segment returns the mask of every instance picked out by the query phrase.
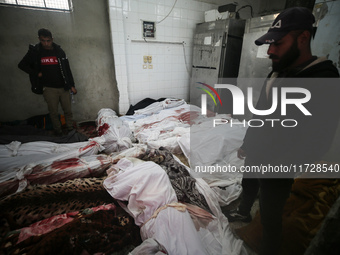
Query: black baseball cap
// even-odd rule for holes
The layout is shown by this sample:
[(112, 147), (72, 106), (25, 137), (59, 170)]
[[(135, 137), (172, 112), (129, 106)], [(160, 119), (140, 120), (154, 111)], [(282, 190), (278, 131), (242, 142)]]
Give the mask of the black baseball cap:
[(273, 43), (279, 40), (291, 31), (298, 30), (307, 30), (312, 31), (313, 27), (313, 23), (315, 22), (315, 18), (311, 11), (304, 7), (293, 7), (284, 10), (278, 15), (271, 26), (266, 34), (254, 41), (256, 45), (269, 44)]

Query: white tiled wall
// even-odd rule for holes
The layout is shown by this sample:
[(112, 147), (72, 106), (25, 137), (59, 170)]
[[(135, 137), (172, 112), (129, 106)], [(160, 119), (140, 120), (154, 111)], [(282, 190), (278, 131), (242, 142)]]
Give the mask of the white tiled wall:
[[(155, 99), (162, 97), (174, 97), (189, 100), (189, 87), (192, 57), (193, 35), (197, 23), (204, 22), (204, 15), (205, 11), (218, 8), (217, 6), (192, 0), (109, 0), (109, 7), (111, 30), (117, 81), (120, 94), (119, 110), (121, 114), (125, 114), (131, 104), (133, 105), (147, 97)], [(150, 42), (145, 42), (142, 35), (142, 20), (156, 22), (156, 39), (145, 39)], [(152, 69), (143, 69), (143, 55), (152, 56)]]

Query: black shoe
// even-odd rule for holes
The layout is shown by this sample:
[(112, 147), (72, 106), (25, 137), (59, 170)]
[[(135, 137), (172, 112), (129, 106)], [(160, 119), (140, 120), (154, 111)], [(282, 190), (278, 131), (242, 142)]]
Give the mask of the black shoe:
[(251, 222), (252, 220), (250, 213), (249, 213), (245, 215), (241, 214), (238, 209), (234, 209), (234, 210), (229, 211), (226, 215), (229, 221), (230, 222), (234, 222), (238, 221), (245, 222)]

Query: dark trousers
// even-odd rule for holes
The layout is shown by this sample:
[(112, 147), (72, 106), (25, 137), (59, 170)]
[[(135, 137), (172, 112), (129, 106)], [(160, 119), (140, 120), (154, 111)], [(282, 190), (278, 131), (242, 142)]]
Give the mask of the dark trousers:
[[(238, 210), (243, 214), (249, 213), (259, 191), (260, 191), (259, 196), (260, 208), (261, 222), (263, 226), (263, 235), (260, 255), (273, 255), (278, 253), (280, 247), (282, 234), (282, 217), (283, 209), (287, 199), (290, 195), (291, 187), (293, 183), (293, 179), (270, 179), (262, 178), (264, 179), (251, 178), (245, 173), (242, 182), (243, 191), (242, 195), (242, 199)], [(250, 163), (246, 161), (246, 165)]]
[(61, 123), (60, 123), (58, 110), (59, 104), (60, 103), (63, 111), (64, 113), (66, 125), (67, 129), (72, 129), (73, 127), (73, 116), (72, 112), (70, 95), (69, 91), (65, 91), (64, 88), (55, 88), (45, 87), (44, 90), (43, 95), (46, 102), (47, 103), (50, 116), (53, 126), (53, 127), (56, 132), (60, 132), (62, 131), (61, 127)]

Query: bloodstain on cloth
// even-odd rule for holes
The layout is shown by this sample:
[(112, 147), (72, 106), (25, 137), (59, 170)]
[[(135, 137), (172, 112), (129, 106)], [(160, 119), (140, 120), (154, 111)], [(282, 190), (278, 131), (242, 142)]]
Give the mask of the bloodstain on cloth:
[(86, 121), (88, 122), (78, 123), (77, 132), (85, 135), (86, 137), (91, 138), (97, 137), (98, 135), (97, 129), (95, 121)]
[(85, 213), (77, 214), (74, 220), (48, 233), (38, 236), (32, 236), (23, 241), (18, 244), (14, 244), (18, 241), (18, 233), (12, 235), (5, 240), (4, 245), (0, 248), (0, 253), (5, 254), (25, 254), (29, 255), (62, 254), (94, 254), (98, 253), (105, 254), (111, 254), (115, 252), (121, 252), (126, 251), (127, 247), (131, 250), (137, 246), (142, 242), (140, 236), (139, 227), (134, 224), (134, 220), (121, 208), (117, 206), (116, 210), (101, 210), (88, 215)]
[(106, 123), (104, 124), (98, 128), (98, 135), (101, 136), (106, 133), (106, 131), (111, 127)]
[(77, 167), (83, 164), (79, 159), (80, 158), (71, 158), (69, 159), (68, 159), (60, 161), (55, 161), (52, 163), (51, 168), (54, 169), (63, 170), (72, 167)]
[[(37, 222), (33, 224), (28, 227), (22, 228), (19, 235), (18, 242), (19, 243), (25, 240), (31, 236), (38, 236), (52, 231), (72, 221), (76, 218), (82, 216), (82, 215), (79, 211), (75, 211), (73, 212), (67, 213), (54, 216), (51, 217)], [(89, 209), (85, 209), (88, 214), (101, 210), (115, 210), (116, 206), (112, 204), (107, 204), (109, 205), (103, 205), (95, 207)]]

